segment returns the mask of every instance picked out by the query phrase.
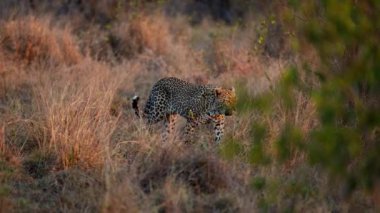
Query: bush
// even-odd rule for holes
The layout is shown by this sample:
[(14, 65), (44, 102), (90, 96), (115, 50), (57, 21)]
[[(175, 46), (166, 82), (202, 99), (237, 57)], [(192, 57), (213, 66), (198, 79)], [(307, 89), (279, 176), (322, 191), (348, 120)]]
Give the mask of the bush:
[[(298, 150), (306, 152), (310, 163), (313, 165), (317, 164), (328, 170), (333, 177), (339, 177), (346, 185), (348, 193), (356, 189), (367, 189), (371, 191), (375, 189), (380, 177), (380, 161), (379, 156), (380, 146), (377, 142), (380, 121), (378, 92), (380, 83), (380, 54), (378, 33), (374, 29), (379, 29), (379, 13), (375, 12), (380, 6), (376, 1), (366, 1), (358, 2), (348, 1), (342, 2), (333, 0), (323, 1), (297, 2), (294, 7), (284, 7), (283, 15), (289, 15), (289, 11), (308, 17), (308, 20), (300, 23), (293, 19), (288, 22), (289, 28), (295, 30), (298, 37), (295, 38), (299, 44), (306, 45), (311, 44), (316, 51), (320, 62), (316, 67), (311, 66), (306, 58), (301, 57), (303, 66), (290, 69), (284, 73), (282, 79), (269, 96), (274, 98), (268, 98), (268, 93), (259, 98), (254, 102), (265, 103), (268, 99), (270, 104), (258, 105), (259, 110), (266, 111), (270, 108), (272, 113), (282, 112), (285, 121), (281, 126), (276, 141), (279, 160), (291, 159)], [(307, 129), (302, 129), (298, 123), (300, 106), (295, 98), (298, 93), (314, 102), (318, 122), (317, 126)]]

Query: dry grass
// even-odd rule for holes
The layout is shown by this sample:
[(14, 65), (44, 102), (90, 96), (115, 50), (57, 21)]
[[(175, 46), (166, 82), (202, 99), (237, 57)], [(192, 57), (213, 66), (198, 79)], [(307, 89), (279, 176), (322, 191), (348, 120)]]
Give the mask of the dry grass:
[(31, 17), (25, 17), (5, 22), (1, 31), (1, 38), (0, 42), (2, 47), (2, 51), (9, 57), (8, 60), (13, 60), (23, 62), (30, 64), (33, 62), (42, 63), (50, 62), (53, 63), (59, 63), (74, 64), (81, 60), (81, 55), (74, 39), (67, 29), (63, 30), (51, 27), (50, 18), (48, 17), (41, 18)]
[[(274, 114), (260, 114), (253, 110), (241, 111), (227, 121), (226, 138), (223, 145), (217, 147), (213, 142), (209, 125), (199, 129), (197, 143), (188, 146), (180, 142), (181, 122), (173, 141), (162, 144), (159, 124), (149, 128), (140, 120), (136, 118), (130, 106), (130, 97), (137, 92), (145, 100), (153, 83), (163, 76), (176, 76), (193, 82), (208, 83), (239, 87), (246, 95), (243, 103), (275, 88), (283, 71), (290, 62), (284, 59), (265, 59), (253, 53), (250, 44), (252, 36), (244, 37), (250, 32), (233, 30), (233, 36), (222, 33), (231, 30), (226, 26), (219, 26), (213, 23), (192, 27), (182, 18), (167, 18), (161, 11), (120, 21), (105, 29), (93, 23), (89, 24), (82, 32), (68, 30), (81, 21), (68, 18), (62, 19), (64, 27), (55, 23), (54, 18), (18, 17), (13, 20), (1, 20), (3, 27), (0, 31), (0, 210), (20, 212), (58, 211), (74, 212), (217, 212), (282, 211), (286, 209), (297, 211), (344, 211), (358, 205), (365, 209), (373, 210), (372, 203), (362, 194), (354, 195), (355, 201), (346, 200), (341, 194), (341, 185), (327, 180), (326, 176), (318, 168), (307, 166), (301, 153), (293, 153), (290, 161), (284, 164), (252, 165), (247, 162), (253, 140), (252, 131), (256, 122), (264, 123), (268, 129), (263, 150), (272, 158), (276, 158), (276, 139), (287, 122), (294, 122), (305, 134), (316, 125), (314, 106), (307, 96), (301, 93), (294, 93), (294, 111), (288, 112), (280, 101), (274, 105)], [(236, 154), (232, 157), (228, 154), (231, 150)]]
[[(74, 165), (85, 166), (83, 167), (91, 166), (102, 165), (104, 160), (104, 148), (109, 144), (110, 135), (115, 127), (117, 119), (110, 114), (111, 102), (118, 85), (117, 80), (107, 68), (99, 64), (90, 61), (71, 68), (64, 68), (48, 78), (42, 80), (42, 86), (36, 90), (41, 102), (41, 109), (44, 116), (45, 130), (49, 138), (41, 147), (50, 150), (58, 154), (60, 160), (63, 168), (68, 168)], [(59, 79), (50, 79), (55, 78), (59, 75)]]

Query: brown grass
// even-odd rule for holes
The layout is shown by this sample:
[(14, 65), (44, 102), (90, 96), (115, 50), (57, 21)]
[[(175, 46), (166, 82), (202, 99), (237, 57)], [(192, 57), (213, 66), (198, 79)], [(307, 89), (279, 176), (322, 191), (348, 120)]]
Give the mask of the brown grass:
[(54, 63), (74, 64), (81, 60), (82, 57), (79, 51), (74, 38), (67, 29), (63, 30), (51, 27), (50, 18), (48, 17), (39, 18), (33, 17), (24, 17), (2, 23), (3, 27), (0, 32), (1, 36), (0, 42), (2, 47), (2, 51), (6, 53), (10, 60), (20, 61), (29, 64), (33, 62), (37, 62), (40, 63), (48, 61)]
[[(110, 139), (110, 135), (115, 127), (117, 119), (110, 114), (110, 109), (113, 95), (117, 89), (118, 81), (107, 68), (100, 64), (89, 61), (72, 68), (64, 68), (54, 75), (42, 80), (42, 86), (36, 90), (41, 100), (41, 109), (44, 116), (45, 127), (50, 139), (44, 143), (42, 147), (57, 153), (64, 169), (74, 165), (78, 165), (86, 167), (90, 166), (102, 165), (104, 160), (104, 149), (108, 144)], [(59, 75), (60, 79), (48, 79), (54, 78)]]

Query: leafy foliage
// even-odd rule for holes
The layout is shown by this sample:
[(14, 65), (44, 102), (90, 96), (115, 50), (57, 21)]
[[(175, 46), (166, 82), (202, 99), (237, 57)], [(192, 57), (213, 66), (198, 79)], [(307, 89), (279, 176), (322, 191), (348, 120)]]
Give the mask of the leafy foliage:
[[(380, 2), (372, 0), (360, 1), (348, 1), (326, 0), (322, 1), (292, 1), (282, 11), (281, 15), (289, 16), (291, 12), (296, 18), (288, 20), (285, 24), (295, 31), (296, 39), (299, 44), (306, 46), (311, 44), (319, 59), (318, 65), (310, 68), (308, 59), (302, 59), (303, 67), (290, 68), (283, 76), (273, 93), (263, 95), (253, 100), (247, 100), (245, 104), (238, 103), (242, 112), (254, 108), (260, 112), (270, 109), (272, 113), (278, 113), (280, 104), (280, 109), (285, 110), (285, 122), (276, 141), (277, 159), (283, 162), (294, 157), (294, 153), (298, 150), (306, 153), (309, 161), (313, 165), (320, 165), (328, 171), (335, 177), (341, 178), (347, 185), (350, 192), (358, 187), (372, 190), (376, 181), (380, 179), (380, 154), (379, 131), (380, 117), (378, 92), (380, 88), (380, 28), (379, 24), (380, 16)], [(315, 105), (318, 118), (318, 126), (303, 132), (294, 120), (298, 109), (295, 98), (297, 93), (301, 93), (305, 97), (310, 98)], [(262, 139), (265, 132), (264, 124), (257, 124), (252, 128), (254, 140), (251, 151), (251, 162), (260, 162), (264, 156), (262, 148)], [(248, 96), (243, 92), (243, 97)]]

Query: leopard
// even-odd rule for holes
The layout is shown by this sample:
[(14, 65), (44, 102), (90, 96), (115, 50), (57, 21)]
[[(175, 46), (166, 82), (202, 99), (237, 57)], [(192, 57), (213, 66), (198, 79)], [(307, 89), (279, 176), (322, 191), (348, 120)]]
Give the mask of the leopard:
[(163, 121), (165, 129), (162, 139), (166, 142), (171, 134), (172, 135), (175, 127), (176, 119), (180, 116), (186, 119), (185, 132), (185, 142), (192, 142), (195, 129), (201, 124), (213, 123), (214, 135), (214, 140), (217, 144), (221, 143), (224, 132), (226, 116), (232, 116), (236, 111), (236, 106), (237, 100), (236, 93), (234, 88), (226, 88), (210, 85), (194, 84), (175, 77), (165, 77), (156, 82), (153, 86), (151, 90), (143, 111), (139, 109), (139, 101), (140, 97), (136, 95), (132, 98), (132, 107), (137, 117), (142, 118), (149, 124), (154, 124)]

